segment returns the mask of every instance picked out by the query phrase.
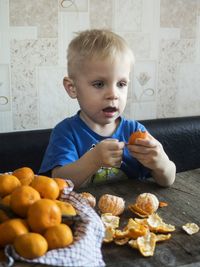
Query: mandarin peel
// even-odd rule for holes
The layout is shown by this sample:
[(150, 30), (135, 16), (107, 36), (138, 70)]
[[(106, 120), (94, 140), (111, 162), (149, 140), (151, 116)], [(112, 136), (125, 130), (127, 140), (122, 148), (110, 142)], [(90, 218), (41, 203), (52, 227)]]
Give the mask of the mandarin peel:
[(139, 131), (141, 130), (134, 132), (130, 135), (128, 142), (129, 145), (134, 145), (137, 138), (138, 139), (145, 139), (149, 136), (148, 135), (147, 131)]

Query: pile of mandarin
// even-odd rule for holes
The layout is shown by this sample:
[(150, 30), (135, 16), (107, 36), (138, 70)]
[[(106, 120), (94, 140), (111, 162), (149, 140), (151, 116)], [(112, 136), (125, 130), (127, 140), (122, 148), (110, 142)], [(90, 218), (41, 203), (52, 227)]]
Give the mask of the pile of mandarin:
[(62, 215), (76, 216), (76, 212), (75, 208), (70, 203), (59, 200), (61, 193), (65, 187), (68, 187), (68, 183), (64, 179), (58, 178), (52, 178), (45, 176), (35, 175), (31, 168), (27, 167), (23, 167), (13, 171), (12, 174), (4, 173), (0, 175), (0, 249), (3, 249), (6, 245), (11, 244), (19, 255), (27, 259), (33, 259), (44, 255), (49, 250), (66, 247), (73, 243), (73, 233), (70, 224), (62, 223)]

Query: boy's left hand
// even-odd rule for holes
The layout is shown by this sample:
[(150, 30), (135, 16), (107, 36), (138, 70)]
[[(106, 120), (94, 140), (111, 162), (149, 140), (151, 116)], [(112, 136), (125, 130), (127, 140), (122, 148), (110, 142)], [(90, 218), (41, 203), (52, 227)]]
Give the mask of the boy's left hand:
[(148, 138), (142, 139), (137, 139), (134, 145), (127, 145), (129, 151), (131, 155), (135, 158), (143, 165), (148, 168), (152, 170), (160, 169), (164, 168), (164, 166), (165, 162), (169, 160), (168, 157), (164, 151), (162, 146), (161, 143), (148, 133)]

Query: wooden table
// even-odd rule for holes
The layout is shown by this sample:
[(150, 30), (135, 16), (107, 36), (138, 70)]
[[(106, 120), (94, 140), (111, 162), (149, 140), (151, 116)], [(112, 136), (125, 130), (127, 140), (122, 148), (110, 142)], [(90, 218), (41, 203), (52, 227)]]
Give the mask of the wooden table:
[[(200, 169), (196, 169), (188, 172), (178, 173), (174, 185), (169, 188), (161, 188), (151, 181), (145, 182), (140, 182), (133, 180), (128, 180), (121, 182), (117, 182), (110, 184), (98, 185), (84, 189), (84, 191), (90, 192), (96, 196), (98, 200), (101, 195), (106, 193), (120, 196), (126, 200), (126, 207), (135, 201), (137, 195), (144, 192), (149, 192), (153, 193), (158, 197), (159, 201), (166, 201), (169, 205), (159, 210), (158, 213), (166, 223), (172, 224), (176, 226), (176, 231), (172, 233), (172, 237), (170, 240), (157, 244), (156, 247), (154, 256), (146, 258), (141, 255), (138, 251), (133, 249), (127, 245), (119, 246), (113, 243), (103, 244), (102, 247), (103, 256), (106, 266), (119, 267), (137, 267), (161, 267), (165, 266), (174, 267), (200, 267), (200, 232), (191, 236), (185, 233), (182, 229), (182, 225), (188, 222), (193, 222), (200, 225)], [(127, 219), (135, 215), (126, 209), (121, 218), (121, 222), (123, 223), (127, 222)], [(26, 264), (20, 262), (15, 264), (14, 267), (45, 266), (41, 265)]]

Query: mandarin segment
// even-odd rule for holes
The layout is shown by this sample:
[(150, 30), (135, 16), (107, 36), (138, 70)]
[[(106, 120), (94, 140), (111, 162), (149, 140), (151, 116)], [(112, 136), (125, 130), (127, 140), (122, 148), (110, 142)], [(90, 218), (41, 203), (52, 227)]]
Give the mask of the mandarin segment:
[(148, 217), (149, 214), (148, 213), (144, 211), (135, 204), (132, 204), (128, 206), (129, 210), (130, 210), (134, 213), (140, 217), (144, 218)]

